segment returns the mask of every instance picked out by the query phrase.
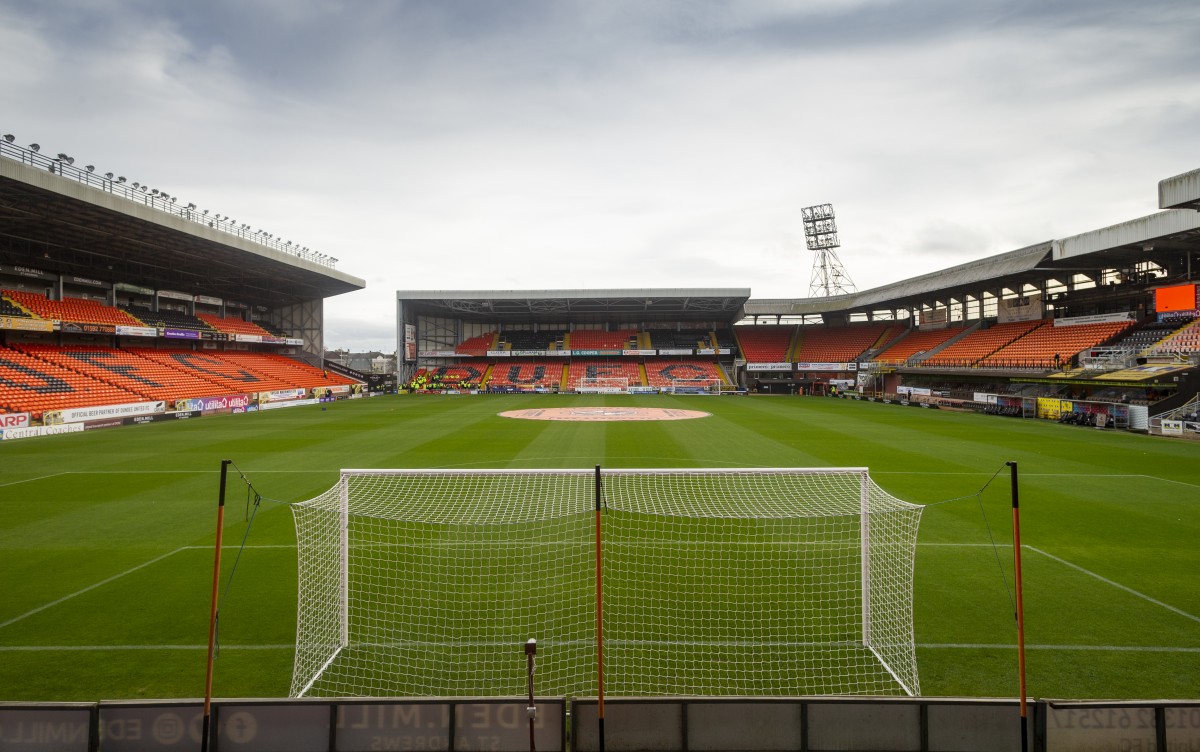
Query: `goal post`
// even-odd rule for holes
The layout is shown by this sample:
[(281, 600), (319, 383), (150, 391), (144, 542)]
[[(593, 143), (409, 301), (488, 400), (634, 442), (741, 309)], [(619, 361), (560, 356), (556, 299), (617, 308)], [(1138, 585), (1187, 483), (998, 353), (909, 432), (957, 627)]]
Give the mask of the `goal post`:
[[(296, 652), (292, 696), (487, 696), (523, 694), (526, 678), (512, 652), (532, 636), (538, 640), (539, 684), (548, 695), (587, 696), (597, 693), (597, 589), (603, 583), (604, 692), (611, 696), (727, 695), (919, 694), (912, 621), (912, 574), (921, 507), (894, 498), (873, 482), (865, 468), (600, 470), (598, 481), (594, 470), (345, 470), (334, 489), (293, 506), (300, 560)], [(597, 486), (602, 490), (603, 566), (597, 571)]]
[(718, 378), (711, 379), (694, 379), (672, 380), (666, 390), (673, 394), (682, 395), (686, 394), (705, 395), (720, 395), (725, 382)]
[(576, 385), (576, 393), (628, 393), (630, 388), (630, 379), (625, 377), (586, 377), (580, 377)]

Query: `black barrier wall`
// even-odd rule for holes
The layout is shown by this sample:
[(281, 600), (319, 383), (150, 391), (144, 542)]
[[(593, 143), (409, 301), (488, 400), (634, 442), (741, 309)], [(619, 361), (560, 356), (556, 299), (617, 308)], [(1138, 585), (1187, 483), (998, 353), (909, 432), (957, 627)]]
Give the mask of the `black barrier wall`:
[[(605, 752), (659, 751), (666, 752), (1020, 752), (1019, 704), (1013, 699), (933, 698), (703, 698), (610, 698), (605, 701)], [(389, 750), (441, 752), (524, 752), (530, 749), (528, 698), (281, 700), (221, 700), (212, 705), (217, 736), (209, 747), (215, 752), (358, 752)], [(48, 704), (0, 703), (0, 752), (190, 752), (200, 749), (201, 703), (196, 700)], [(1093, 702), (1040, 700), (1030, 706), (1030, 748), (1036, 752), (1200, 752), (1200, 701)], [(535, 739), (537, 752), (599, 752), (596, 699), (537, 699)]]

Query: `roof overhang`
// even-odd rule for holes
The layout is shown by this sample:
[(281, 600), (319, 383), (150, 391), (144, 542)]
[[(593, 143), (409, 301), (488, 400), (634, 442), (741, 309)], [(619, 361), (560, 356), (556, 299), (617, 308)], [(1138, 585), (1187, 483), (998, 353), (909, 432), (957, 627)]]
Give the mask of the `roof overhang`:
[(571, 289), (526, 291), (494, 290), (397, 291), (397, 300), (406, 312), (406, 318), (417, 315), (454, 317), (469, 320), (558, 323), (595, 321), (599, 322), (698, 321), (732, 321), (738, 317), (750, 294), (749, 288), (694, 288), (646, 289)]
[(319, 263), (213, 227), (197, 213), (190, 218), (154, 208), (145, 203), (10, 159), (0, 157), (0, 265), (36, 266), (39, 271), (96, 278), (108, 272), (106, 281), (205, 294), (274, 308), (329, 297), (365, 288), (365, 281)]
[(1187, 209), (1200, 211), (1200, 169), (1159, 181), (1159, 209)]

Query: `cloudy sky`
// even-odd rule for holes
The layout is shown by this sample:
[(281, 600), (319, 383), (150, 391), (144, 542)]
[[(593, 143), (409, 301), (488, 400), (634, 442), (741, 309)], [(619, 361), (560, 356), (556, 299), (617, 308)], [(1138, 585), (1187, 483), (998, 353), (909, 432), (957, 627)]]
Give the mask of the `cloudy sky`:
[(837, 214), (843, 264), (859, 290), (1155, 212), (1157, 180), (1200, 167), (1200, 4), (1190, 0), (1041, 0), (998, 2), (950, 0), (544, 1), (254, 0), (0, 0), (0, 129), (51, 153), (63, 152), (339, 259), (338, 269), (366, 280), (368, 289), (326, 301), (326, 346), (394, 350), (395, 290), (749, 286), (756, 298), (806, 296), (813, 264), (802, 234), (801, 207), (832, 202)]

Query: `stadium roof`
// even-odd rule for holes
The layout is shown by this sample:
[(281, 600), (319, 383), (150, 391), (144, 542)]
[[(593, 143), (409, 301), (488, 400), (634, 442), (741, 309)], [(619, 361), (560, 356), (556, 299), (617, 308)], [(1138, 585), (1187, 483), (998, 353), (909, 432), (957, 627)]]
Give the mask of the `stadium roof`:
[(1200, 210), (1200, 169), (1159, 181), (1159, 209), (1189, 209)]
[(91, 278), (108, 271), (106, 282), (122, 282), (152, 288), (190, 292), (274, 308), (324, 298), (364, 288), (366, 282), (321, 263), (319, 255), (303, 257), (238, 236), (209, 225), (199, 213), (175, 208), (168, 212), (152, 207), (153, 199), (148, 194), (144, 202), (127, 197), (134, 193), (122, 184), (114, 184), (96, 177), (72, 170), (101, 188), (11, 159), (0, 159), (0, 266), (34, 266), (40, 271)]
[(728, 321), (739, 315), (750, 294), (749, 288), (726, 288), (646, 289), (576, 289), (525, 291), (500, 290), (488, 291), (397, 291), (397, 300), (405, 306), (407, 315), (441, 316), (467, 319), (519, 321), (553, 323), (596, 321), (618, 322), (667, 321)]

